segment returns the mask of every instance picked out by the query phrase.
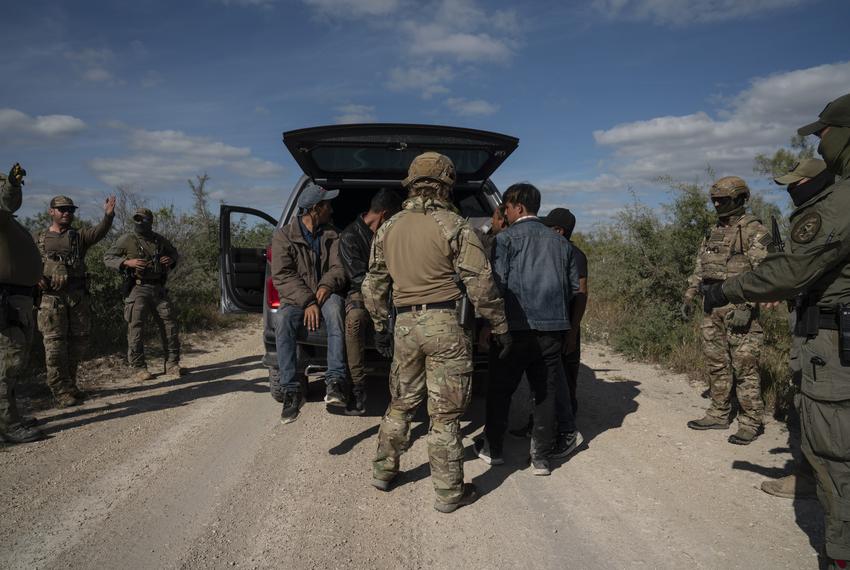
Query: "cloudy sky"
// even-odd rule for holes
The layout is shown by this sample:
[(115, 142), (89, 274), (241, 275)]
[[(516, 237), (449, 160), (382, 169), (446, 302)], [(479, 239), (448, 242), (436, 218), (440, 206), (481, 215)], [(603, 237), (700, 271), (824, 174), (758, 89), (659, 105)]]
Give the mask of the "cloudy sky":
[(97, 217), (101, 198), (119, 185), (144, 195), (150, 204), (185, 206), (191, 201), (187, 179), (207, 171), (214, 199), (278, 212), (300, 171), (281, 143), (281, 131), (330, 123), (379, 121), (443, 124), (497, 131), (520, 137), (520, 146), (493, 178), (500, 188), (525, 179), (544, 189), (544, 210), (563, 205), (576, 211), (581, 229), (590, 229), (636, 196), (653, 207), (670, 197), (656, 179), (667, 174), (684, 182), (699, 179), (710, 165), (718, 175), (739, 174), (766, 191), (771, 185), (753, 175), (753, 157), (786, 144), (797, 126), (813, 120), (828, 100), (850, 91), (850, 3), (846, 0), (598, 0), (505, 2), (477, 0), (227, 0), (69, 2), (3, 0), (15, 22), (6, 21), (0, 68), (0, 166), (19, 161), (29, 170), (24, 215), (43, 208), (52, 194), (69, 194), (83, 204), (82, 217)]

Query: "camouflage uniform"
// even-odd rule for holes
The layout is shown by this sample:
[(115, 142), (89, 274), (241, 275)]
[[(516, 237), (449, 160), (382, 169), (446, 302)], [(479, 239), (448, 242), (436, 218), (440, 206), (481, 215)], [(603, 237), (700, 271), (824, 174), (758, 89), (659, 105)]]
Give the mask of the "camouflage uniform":
[(28, 364), (34, 329), (33, 300), (36, 285), (42, 273), (42, 262), (32, 235), (14, 218), (13, 213), (21, 207), (22, 191), (20, 180), (0, 175), (0, 440), (13, 443), (21, 443), (38, 439), (44, 436), (38, 430), (27, 428), (21, 425), (22, 418), (16, 405), (15, 386)]
[[(381, 226), (373, 242), (368, 273), (362, 285), (364, 302), (378, 332), (387, 330), (389, 317), (388, 298), (391, 285), (398, 313), (394, 333), (395, 348), (390, 378), (391, 402), (381, 422), (376, 456), (373, 463), (373, 476), (376, 481), (391, 481), (398, 473), (400, 455), (410, 446), (410, 424), (417, 406), (427, 397), (431, 422), (428, 439), (431, 474), (437, 497), (436, 508), (460, 503), (464, 495), (463, 474), (463, 450), (459, 419), (468, 406), (473, 368), (471, 340), (459, 324), (455, 303), (463, 295), (454, 278), (459, 277), (479, 314), (488, 319), (496, 335), (507, 332), (503, 303), (497, 291), (483, 247), (466, 220), (453, 211), (453, 206), (439, 199), (419, 195), (406, 200), (401, 211)], [(439, 164), (449, 159), (433, 153), (425, 153)], [(434, 267), (440, 262), (444, 263), (443, 272)]]
[[(180, 349), (179, 328), (174, 308), (167, 294), (165, 283), (170, 268), (156, 261), (163, 256), (170, 257), (176, 265), (178, 253), (172, 244), (164, 237), (151, 231), (140, 232), (136, 231), (121, 236), (107, 252), (104, 257), (104, 262), (108, 267), (125, 272), (125, 276), (132, 288), (124, 299), (124, 318), (128, 325), (128, 364), (143, 371), (147, 369), (144, 351), (144, 326), (147, 318), (150, 313), (156, 322), (166, 351), (166, 370), (174, 367), (179, 372)], [(130, 259), (144, 259), (149, 262), (144, 269), (129, 270), (121, 264)], [(142, 213), (152, 218), (152, 213), (146, 209), (139, 209), (137, 215)]]
[[(44, 264), (44, 275), (49, 283), (58, 281), (54, 277), (61, 276), (60, 284), (56, 290), (49, 286), (44, 290), (38, 313), (38, 327), (44, 338), (47, 383), (56, 398), (60, 399), (65, 395), (77, 396), (81, 395), (76, 383), (78, 364), (87, 349), (91, 326), (89, 295), (87, 290), (85, 256), (90, 247), (105, 237), (112, 226), (114, 215), (106, 215), (97, 227), (80, 229), (69, 229), (61, 233), (45, 230), (39, 233), (37, 242)], [(51, 208), (63, 206), (74, 206), (72, 199), (62, 196), (51, 199)]]
[[(729, 423), (731, 411), (731, 394), (734, 386), (740, 407), (738, 422), (741, 427), (756, 433), (763, 422), (764, 406), (761, 395), (758, 363), (764, 340), (762, 328), (758, 322), (758, 304), (741, 303), (718, 308), (705, 315), (700, 327), (704, 356), (707, 362), (712, 403), (705, 416), (720, 423)], [(700, 246), (693, 275), (688, 280), (685, 302), (690, 302), (696, 295), (701, 284), (718, 282), (756, 267), (767, 254), (767, 248), (772, 238), (761, 222), (752, 215), (745, 214), (720, 220)], [(741, 180), (736, 177), (727, 177), (717, 183), (729, 179)]]

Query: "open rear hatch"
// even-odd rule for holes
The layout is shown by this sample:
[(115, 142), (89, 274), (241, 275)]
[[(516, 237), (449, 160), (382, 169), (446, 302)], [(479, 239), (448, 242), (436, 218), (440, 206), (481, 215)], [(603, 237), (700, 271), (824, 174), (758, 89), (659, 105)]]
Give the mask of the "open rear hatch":
[(456, 166), (458, 185), (478, 185), (486, 181), (518, 146), (518, 138), (497, 133), (470, 129), (442, 126), (407, 124), (355, 124), (316, 127), (283, 132), (283, 142), (303, 171), (318, 184), (330, 187), (397, 182), (406, 177), (408, 168), (414, 157), (426, 151), (435, 151), (450, 157)]

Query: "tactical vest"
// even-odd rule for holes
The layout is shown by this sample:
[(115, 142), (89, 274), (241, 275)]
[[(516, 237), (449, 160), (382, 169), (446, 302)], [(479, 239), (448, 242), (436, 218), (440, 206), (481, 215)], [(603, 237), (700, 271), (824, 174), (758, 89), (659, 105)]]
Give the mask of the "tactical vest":
[(753, 268), (752, 264), (747, 254), (750, 241), (750, 225), (760, 223), (755, 216), (748, 214), (740, 217), (737, 223), (727, 226), (716, 225), (704, 241), (699, 255), (702, 271), (701, 279), (706, 280), (724, 280), (732, 276), (749, 271)]
[(44, 262), (44, 275), (49, 277), (56, 274), (63, 274), (68, 276), (70, 282), (85, 280), (86, 270), (80, 236), (76, 230), (70, 229), (65, 232), (58, 234), (44, 230), (39, 233), (37, 243)]
[(147, 266), (143, 269), (136, 269), (134, 273), (136, 278), (148, 280), (159, 280), (164, 281), (168, 269), (160, 263), (160, 258), (163, 254), (162, 249), (162, 238), (159, 234), (153, 233), (150, 238), (146, 237), (141, 237), (135, 233), (131, 233), (132, 243), (135, 243), (136, 249), (135, 254), (132, 253), (132, 247), (128, 247), (129, 258), (136, 258), (143, 259), (148, 262)]

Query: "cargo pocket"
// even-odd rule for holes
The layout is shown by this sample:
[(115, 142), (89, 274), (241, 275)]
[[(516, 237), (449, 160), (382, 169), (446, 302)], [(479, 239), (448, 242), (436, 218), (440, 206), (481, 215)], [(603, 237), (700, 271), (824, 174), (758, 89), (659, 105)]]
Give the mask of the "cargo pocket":
[(850, 400), (850, 368), (841, 366), (838, 350), (838, 335), (837, 331), (821, 329), (816, 337), (807, 339), (802, 344), (800, 350), (800, 364), (802, 368), (803, 376), (801, 389), (803, 393), (817, 400), (828, 401)]
[(134, 300), (125, 300), (123, 313), (125, 322), (130, 323), (132, 318), (132, 313), (134, 305)]

